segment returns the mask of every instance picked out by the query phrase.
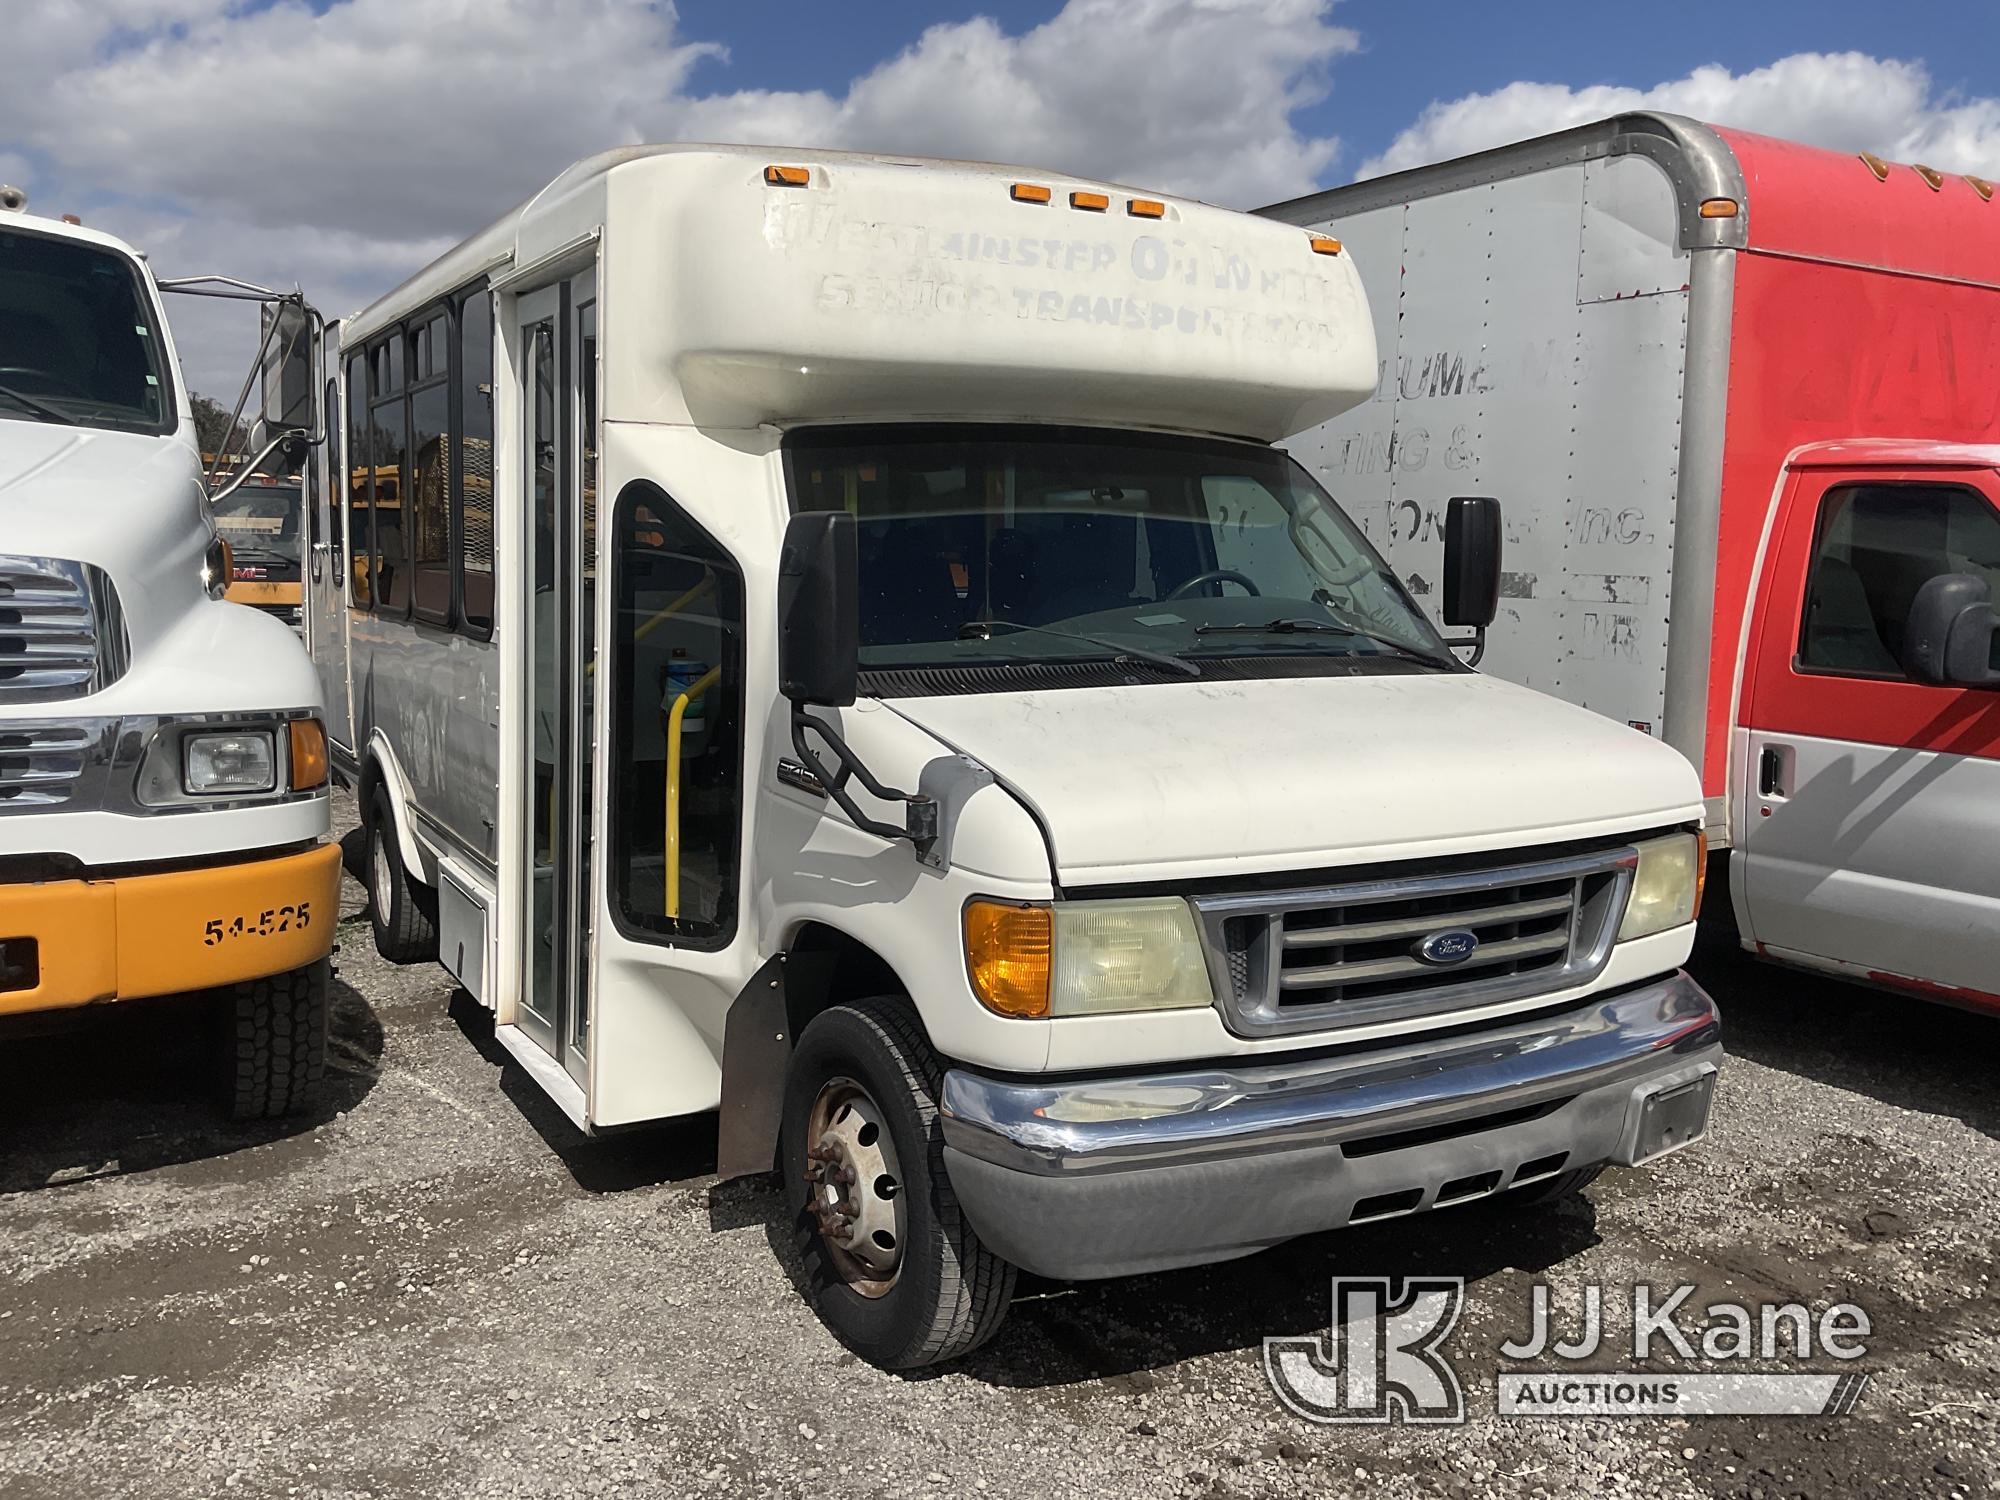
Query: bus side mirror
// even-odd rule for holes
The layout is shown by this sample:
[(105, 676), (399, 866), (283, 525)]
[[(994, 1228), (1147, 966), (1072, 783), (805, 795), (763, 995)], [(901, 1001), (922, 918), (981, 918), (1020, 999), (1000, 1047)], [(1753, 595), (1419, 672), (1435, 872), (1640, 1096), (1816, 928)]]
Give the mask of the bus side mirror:
[(2000, 675), (1990, 667), (1994, 637), (2000, 630), (1986, 580), (1970, 573), (1934, 576), (1922, 585), (1912, 601), (1904, 632), (1903, 667), (1911, 678), (1930, 685), (2000, 687)]
[(1489, 497), (1456, 497), (1449, 500), (1447, 512), (1443, 590), (1443, 620), (1448, 626), (1483, 628), (1491, 624), (1497, 613), (1502, 555), (1501, 510), (1499, 500)]
[(779, 678), (781, 692), (796, 705), (849, 706), (856, 700), (858, 685), (858, 585), (855, 519), (845, 511), (814, 511), (795, 515), (787, 525), (779, 566), (778, 607)]

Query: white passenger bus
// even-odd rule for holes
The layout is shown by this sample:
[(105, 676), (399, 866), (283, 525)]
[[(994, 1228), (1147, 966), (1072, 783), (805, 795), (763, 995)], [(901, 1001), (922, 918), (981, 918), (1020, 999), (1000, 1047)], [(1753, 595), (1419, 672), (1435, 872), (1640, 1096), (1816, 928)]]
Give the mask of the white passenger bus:
[[(998, 1327), (1018, 1270), (1083, 1279), (1231, 1258), (1302, 1233), (1503, 1194), (1540, 1201), (1699, 1137), (1720, 1052), (1714, 1007), (1683, 973), (1699, 891), (1701, 795), (1676, 753), (1592, 714), (1467, 669), (1325, 491), (1272, 444), (1365, 398), (1376, 376), (1374, 341), (1356, 270), (1335, 240), (1195, 203), (1047, 173), (831, 153), (664, 146), (590, 159), (333, 332), (330, 449), (310, 522), (309, 615), (340, 773), (361, 796), (377, 942), (391, 958), (437, 957), (487, 1007), (509, 1052), (585, 1131), (719, 1109), (723, 1173), (779, 1171), (820, 1314), (841, 1340), (880, 1365), (908, 1368), (969, 1350)], [(1453, 507), (1444, 618), (1484, 629), (1498, 588), (1498, 508), (1470, 497)]]

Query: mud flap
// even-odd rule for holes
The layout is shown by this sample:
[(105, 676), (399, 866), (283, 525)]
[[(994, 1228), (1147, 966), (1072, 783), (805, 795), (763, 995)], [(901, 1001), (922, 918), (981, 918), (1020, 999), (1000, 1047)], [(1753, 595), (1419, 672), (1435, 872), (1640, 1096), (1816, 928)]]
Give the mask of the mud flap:
[(722, 1180), (769, 1173), (776, 1167), (776, 1148), (786, 1076), (793, 1045), (785, 989), (785, 957), (776, 954), (761, 966), (731, 1004), (725, 1021), (716, 1169)]

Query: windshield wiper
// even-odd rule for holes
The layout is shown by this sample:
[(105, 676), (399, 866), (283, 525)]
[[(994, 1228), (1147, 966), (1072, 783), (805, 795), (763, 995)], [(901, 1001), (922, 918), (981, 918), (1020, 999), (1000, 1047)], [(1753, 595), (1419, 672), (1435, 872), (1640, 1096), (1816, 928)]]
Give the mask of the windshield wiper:
[(77, 419), (4, 384), (0, 384), (0, 395), (12, 400), (39, 420), (66, 425), (80, 425)]
[(995, 629), (1043, 634), (1070, 640), (1079, 640), (1114, 652), (1113, 662), (1121, 664), (1143, 661), (1188, 676), (1201, 676), (1201, 670), (1195, 663), (1180, 657), (1138, 646), (1127, 645), (1079, 632), (1002, 620), (974, 620), (958, 626), (958, 640), (990, 640)]
[(1455, 658), (1448, 659), (1426, 652), (1390, 637), (1351, 624), (1296, 618), (1279, 618), (1263, 622), (1208, 623), (1195, 626), (1196, 636), (1230, 633), (1287, 634), (1303, 633), (1348, 635), (1373, 642), (1402, 657), (1442, 668), (1459, 666)]

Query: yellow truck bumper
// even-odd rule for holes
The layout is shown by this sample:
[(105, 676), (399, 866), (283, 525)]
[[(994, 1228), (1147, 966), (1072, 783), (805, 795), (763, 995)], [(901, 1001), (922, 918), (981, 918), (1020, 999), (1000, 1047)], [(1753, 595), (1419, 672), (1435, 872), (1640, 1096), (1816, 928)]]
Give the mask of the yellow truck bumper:
[(302, 600), (302, 584), (298, 582), (273, 582), (244, 581), (229, 583), (224, 596), (230, 602), (265, 608), (299, 606)]
[(339, 846), (329, 843), (290, 856), (149, 875), (0, 886), (0, 1016), (191, 991), (286, 972), (328, 956), (338, 918)]

